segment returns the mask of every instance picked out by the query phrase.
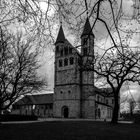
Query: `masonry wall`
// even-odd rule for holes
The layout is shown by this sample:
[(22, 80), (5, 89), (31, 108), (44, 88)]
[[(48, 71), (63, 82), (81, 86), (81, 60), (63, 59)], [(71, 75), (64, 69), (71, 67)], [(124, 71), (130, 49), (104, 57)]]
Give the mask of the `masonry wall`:
[(41, 117), (53, 117), (53, 108), (51, 107), (50, 109), (50, 106), (54, 105), (52, 104), (48, 104), (50, 105), (43, 104), (45, 105), (35, 105), (36, 106), (33, 110), (33, 107), (34, 105), (22, 105), (18, 106), (18, 109), (13, 109), (11, 113), (12, 114), (28, 115), (35, 115)]
[(80, 116), (80, 101), (78, 100), (72, 100), (68, 99), (70, 100), (58, 100), (54, 101), (54, 107), (53, 105), (54, 110), (53, 115), (54, 113), (54, 117), (63, 118), (64, 118), (64, 114), (62, 113), (62, 109), (64, 106), (68, 107), (69, 113), (68, 114), (68, 118), (79, 118)]
[[(67, 42), (64, 43), (66, 44), (57, 44), (58, 47), (59, 45), (59, 52), (56, 52), (55, 57), (55, 81), (54, 96), (54, 100), (53, 111), (54, 117), (64, 117), (64, 113), (63, 115), (62, 110), (63, 107), (67, 107), (69, 112), (68, 113), (68, 117), (73, 118), (78, 118), (80, 113), (80, 79), (78, 63), (78, 57), (77, 53), (73, 47), (70, 53), (70, 49), (72, 46)], [(67, 54), (65, 54), (65, 49), (69, 50)], [(67, 58), (68, 62), (66, 66), (65, 64), (65, 61)], [(70, 59), (73, 58), (73, 63), (70, 62)], [(61, 53), (63, 49), (64, 54), (62, 56)], [(61, 62), (61, 67), (60, 64), (60, 60)]]
[[(112, 108), (104, 105), (98, 104), (98, 107), (96, 108), (100, 109), (101, 113), (100, 111), (100, 118), (99, 119), (107, 119), (112, 117)], [(98, 116), (97, 114), (96, 119), (98, 119)]]
[(89, 96), (89, 97), (83, 100), (82, 101), (82, 114), (83, 118), (95, 118), (95, 97), (93, 96)]

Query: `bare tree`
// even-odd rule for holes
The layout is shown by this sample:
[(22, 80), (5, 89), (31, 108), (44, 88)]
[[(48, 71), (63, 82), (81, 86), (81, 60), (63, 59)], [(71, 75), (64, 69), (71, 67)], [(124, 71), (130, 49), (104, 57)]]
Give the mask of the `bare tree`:
[[(59, 19), (64, 22), (64, 25), (67, 24), (69, 31), (74, 31), (73, 34), (77, 37), (81, 30), (85, 21), (86, 12), (92, 22), (92, 27), (96, 32), (99, 27), (97, 26), (100, 22), (103, 25), (106, 31), (102, 34), (105, 41), (108, 40), (111, 42), (109, 47), (102, 47), (106, 44), (102, 44), (101, 46), (97, 46), (98, 51), (103, 52), (94, 57), (95, 60), (89, 63), (93, 63), (89, 65), (90, 69), (92, 65), (96, 66), (94, 71), (96, 72), (97, 78), (101, 78), (105, 79), (106, 83), (111, 87), (114, 94), (115, 102), (114, 110), (112, 122), (117, 122), (118, 110), (118, 105), (119, 91), (123, 84), (127, 81), (138, 81), (139, 77), (138, 70), (139, 72), (139, 53), (132, 49), (130, 49), (130, 42), (134, 34), (139, 34), (139, 28), (129, 28), (131, 24), (139, 23), (138, 19), (139, 13), (139, 4), (138, 0), (136, 0), (133, 6), (134, 12), (130, 17), (124, 13), (123, 0), (67, 0), (43, 0), (46, 4), (46, 10), (44, 11), (41, 10), (40, 1), (34, 0), (13, 0), (15, 1), (7, 0), (3, 0), (1, 7), (1, 15), (0, 24), (6, 27), (16, 23), (23, 26), (26, 32), (32, 36), (35, 36), (38, 42), (42, 45), (43, 40), (48, 41), (50, 43), (54, 42), (54, 38), (53, 33), (54, 25), (57, 25)], [(50, 13), (51, 9), (53, 9), (53, 14)], [(79, 38), (76, 38), (76, 41), (79, 42)], [(122, 24), (123, 21), (128, 24)], [(8, 55), (7, 58), (12, 56)], [(96, 40), (97, 38), (99, 37), (95, 36)], [(129, 47), (123, 47), (128, 45)], [(114, 49), (116, 53), (118, 54), (114, 53)], [(117, 68), (117, 71), (114, 70)]]
[(45, 1), (39, 0), (1, 0), (0, 3), (0, 25), (4, 28), (8, 30), (12, 30), (14, 33), (16, 30), (20, 30), (24, 31), (25, 34), (28, 34), (28, 36), (32, 36), (39, 44), (39, 47), (46, 47), (45, 43), (42, 42), (47, 42), (47, 44), (52, 44), (54, 43), (54, 39), (53, 30), (55, 23), (57, 23), (58, 19), (57, 8), (58, 10), (57, 5), (55, 0), (43, 0)]
[(46, 82), (38, 76), (37, 70), (39, 69), (40, 65), (38, 60), (39, 54), (38, 50), (36, 50), (33, 44), (33, 39), (29, 39), (23, 41), (22, 34), (15, 35), (17, 36), (7, 34), (1, 30), (0, 31), (0, 111), (6, 110), (7, 109), (15, 102), (17, 98), (28, 93), (30, 93), (41, 90), (46, 87)]
[[(91, 59), (87, 60), (86, 66), (82, 65), (82, 68), (85, 69), (95, 71), (97, 79), (101, 79), (104, 87), (110, 87), (114, 96), (115, 102), (113, 113), (112, 123), (117, 123), (118, 119), (120, 91), (121, 87), (128, 82), (139, 82), (139, 73), (140, 67), (139, 58), (140, 56), (138, 47), (132, 48), (129, 43), (133, 40), (133, 36), (139, 33), (139, 22), (137, 17), (140, 15), (139, 6), (139, 0), (133, 1), (133, 5), (130, 6), (129, 12), (125, 12), (124, 0), (93, 0), (95, 1), (90, 0), (86, 0), (76, 1), (78, 0), (67, 1), (57, 0), (57, 4), (59, 8), (59, 13), (65, 22), (69, 24), (69, 29), (74, 29), (80, 31), (83, 25), (82, 25), (84, 21), (86, 16), (88, 16), (92, 22), (92, 28), (96, 32), (99, 27), (98, 24), (102, 25), (101, 29), (103, 29), (100, 34), (103, 34), (103, 38), (104, 42), (109, 41), (110, 43), (105, 46), (105, 43), (97, 46), (95, 52), (100, 52), (95, 54), (95, 56)], [(88, 35), (87, 40), (90, 39), (90, 35)], [(98, 38), (95, 33), (95, 38)], [(131, 13), (130, 15), (130, 11), (134, 11)], [(135, 27), (130, 25), (135, 25)]]
[[(96, 54), (93, 63), (90, 63), (90, 67), (89, 68), (93, 70), (97, 75), (96, 74), (96, 79), (102, 80), (102, 85), (107, 88), (111, 88), (111, 92), (106, 94), (108, 95), (113, 93), (114, 98), (115, 102), (113, 112), (112, 123), (117, 123), (118, 119), (118, 115), (120, 106), (119, 98), (120, 100), (120, 90), (123, 85), (127, 82), (138, 82), (139, 84), (140, 78), (140, 73), (139, 75), (140, 67), (140, 52), (138, 51), (132, 51), (132, 50), (128, 48), (124, 49), (124, 53), (123, 54), (118, 52), (117, 49), (114, 52), (115, 48), (112, 48), (112, 50), (110, 49), (104, 56), (100, 56), (100, 54)], [(91, 67), (94, 66), (94, 68)]]
[[(122, 85), (126, 84), (126, 82), (138, 82), (139, 84), (139, 72), (140, 68), (139, 57), (140, 57), (138, 48), (131, 48), (130, 43), (133, 37), (133, 35), (138, 33), (139, 29), (127, 28), (125, 24), (123, 26), (122, 22), (125, 21), (127, 22), (129, 27), (130, 22), (132, 25), (132, 21), (136, 23), (137, 21), (132, 14), (131, 18), (124, 14), (123, 7), (122, 2), (123, 4), (123, 0), (118, 1), (114, 0), (96, 0), (93, 2), (85, 0), (86, 1), (79, 1), (81, 2), (79, 6), (78, 8), (80, 9), (79, 7), (83, 7), (84, 10), (76, 17), (84, 20), (83, 16), (86, 12), (92, 20), (93, 18), (92, 29), (93, 29), (97, 30), (95, 26), (100, 23), (99, 22), (103, 25), (106, 30), (106, 33), (102, 33), (106, 36), (104, 36), (104, 40), (110, 40), (110, 47), (104, 48), (106, 47), (101, 46), (100, 48), (98, 45), (95, 51), (97, 51), (101, 53), (97, 53), (91, 60), (91, 55), (89, 61), (87, 58), (86, 66), (82, 66), (82, 68), (89, 70), (95, 71), (97, 79), (101, 79), (104, 86), (105, 87), (111, 87), (113, 95), (114, 95), (115, 103), (113, 111), (113, 114), (112, 123), (117, 123), (118, 119), (120, 91)], [(59, 0), (59, 5), (61, 5), (60, 9), (64, 11), (69, 13), (68, 10), (71, 4), (71, 5), (75, 3), (76, 6), (76, 1), (72, 1), (72, 3), (64, 3), (63, 2)], [(66, 20), (71, 20), (66, 18), (66, 14), (62, 16)], [(90, 36), (90, 34), (87, 38), (87, 42)], [(64, 7), (64, 4), (68, 5)]]

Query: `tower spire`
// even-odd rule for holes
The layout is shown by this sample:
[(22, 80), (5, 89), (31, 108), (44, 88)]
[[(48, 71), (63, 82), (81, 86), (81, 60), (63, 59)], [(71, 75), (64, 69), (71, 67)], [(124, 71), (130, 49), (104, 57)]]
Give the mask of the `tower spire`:
[(60, 6), (59, 8), (59, 18), (60, 26), (57, 38), (55, 44), (56, 45), (58, 43), (64, 43), (65, 39), (65, 37), (62, 26), (62, 17), (60, 13), (61, 13), (60, 10)]
[(60, 43), (64, 43), (65, 41), (65, 36), (63, 30), (62, 25), (61, 23), (60, 27), (57, 38), (55, 44)]
[(93, 31), (92, 33), (92, 29), (89, 21), (89, 19), (87, 15), (86, 23), (85, 23), (83, 32), (81, 36), (81, 37), (85, 35), (93, 35), (94, 37)]

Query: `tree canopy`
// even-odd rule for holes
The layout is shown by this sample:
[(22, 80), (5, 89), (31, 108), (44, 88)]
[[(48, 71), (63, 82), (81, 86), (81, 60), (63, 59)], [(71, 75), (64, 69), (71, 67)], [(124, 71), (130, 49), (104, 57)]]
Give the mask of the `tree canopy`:
[(40, 66), (38, 58), (39, 56), (39, 51), (34, 48), (33, 41), (32, 39), (24, 40), (22, 39), (22, 35), (21, 33), (16, 35), (8, 35), (4, 32), (3, 32), (1, 28), (0, 35), (0, 111), (6, 110), (7, 109), (21, 96), (41, 90), (47, 86), (46, 81), (46, 80), (41, 78), (37, 73), (37, 69), (38, 70)]

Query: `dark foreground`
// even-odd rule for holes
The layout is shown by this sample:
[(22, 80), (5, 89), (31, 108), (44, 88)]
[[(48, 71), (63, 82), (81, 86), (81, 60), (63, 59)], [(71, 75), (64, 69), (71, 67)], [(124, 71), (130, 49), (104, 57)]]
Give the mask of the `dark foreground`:
[(0, 124), (0, 139), (3, 140), (140, 140), (140, 124), (119, 124), (114, 126), (109, 123), (105, 122), (104, 122), (84, 121), (54, 121), (50, 122), (39, 122), (35, 123), (19, 124)]

